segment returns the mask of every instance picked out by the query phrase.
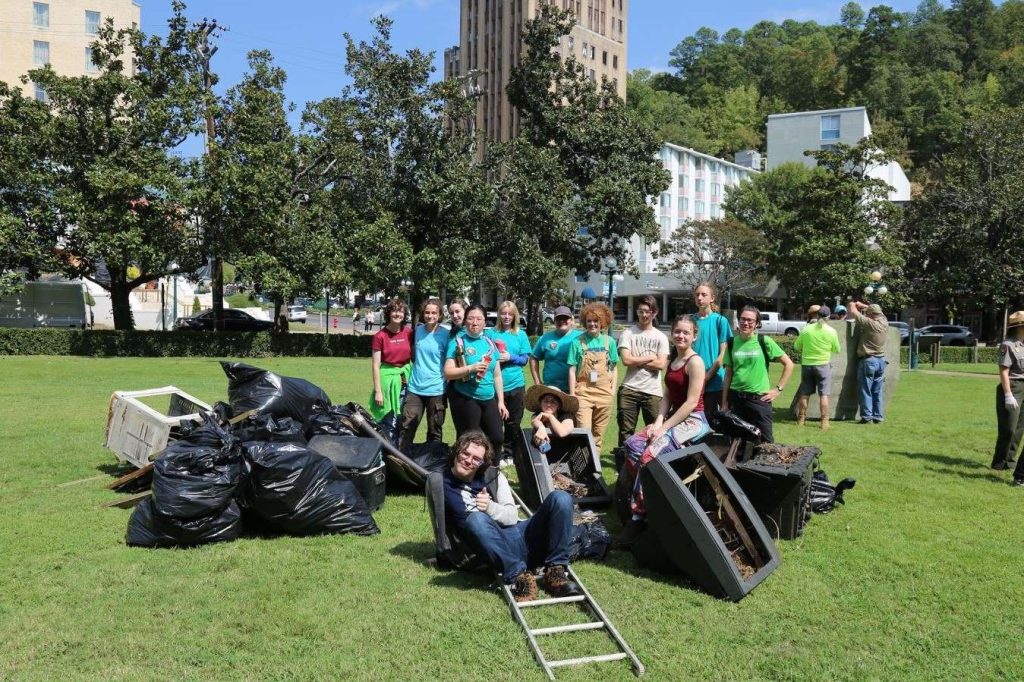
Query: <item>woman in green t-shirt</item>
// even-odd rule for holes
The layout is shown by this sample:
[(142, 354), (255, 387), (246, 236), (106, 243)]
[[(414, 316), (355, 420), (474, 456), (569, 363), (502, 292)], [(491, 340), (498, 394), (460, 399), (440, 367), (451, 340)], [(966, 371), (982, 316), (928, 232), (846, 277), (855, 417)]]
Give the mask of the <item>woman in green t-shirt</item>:
[[(757, 335), (756, 331), (761, 325), (761, 313), (755, 306), (743, 306), (739, 313), (737, 335), (730, 341), (724, 359), (726, 371), (721, 411), (731, 409), (739, 417), (759, 428), (764, 442), (773, 442), (773, 413), (772, 402), (782, 393), (794, 367), (793, 362), (770, 337)], [(783, 371), (777, 386), (771, 387), (769, 377), (768, 361), (779, 361), (783, 366)]]

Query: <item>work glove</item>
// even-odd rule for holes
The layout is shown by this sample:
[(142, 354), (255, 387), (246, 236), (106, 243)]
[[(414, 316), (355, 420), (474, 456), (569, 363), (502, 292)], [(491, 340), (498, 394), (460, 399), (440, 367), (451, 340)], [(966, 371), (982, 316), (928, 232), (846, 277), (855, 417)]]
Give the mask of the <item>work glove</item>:
[(1013, 410), (1017, 409), (1019, 405), (1018, 402), (1012, 393), (1005, 393), (1004, 396), (1004, 403), (1007, 409)]

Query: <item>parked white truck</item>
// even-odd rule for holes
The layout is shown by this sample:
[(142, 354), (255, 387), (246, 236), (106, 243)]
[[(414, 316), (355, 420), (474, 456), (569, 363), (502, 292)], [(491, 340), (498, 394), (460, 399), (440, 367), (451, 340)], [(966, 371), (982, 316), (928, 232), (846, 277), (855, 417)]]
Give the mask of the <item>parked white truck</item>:
[(758, 332), (763, 334), (778, 335), (784, 335), (790, 337), (796, 337), (807, 323), (803, 320), (787, 320), (781, 319), (781, 314), (776, 312), (761, 312), (761, 326)]
[(28, 328), (37, 327), (63, 327), (86, 328), (87, 318), (83, 285), (75, 282), (26, 282), (21, 290), (0, 298), (0, 326)]

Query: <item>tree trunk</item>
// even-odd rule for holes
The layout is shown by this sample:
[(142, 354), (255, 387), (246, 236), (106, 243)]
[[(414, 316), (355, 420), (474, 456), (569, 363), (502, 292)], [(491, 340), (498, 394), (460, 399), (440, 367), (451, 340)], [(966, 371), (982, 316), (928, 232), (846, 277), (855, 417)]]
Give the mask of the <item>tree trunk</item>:
[(527, 298), (526, 301), (527, 319), (528, 317), (527, 332), (528, 336), (540, 335), (543, 327), (543, 321), (541, 315), (542, 306), (531, 298)]
[(1004, 306), (997, 304), (994, 296), (990, 295), (985, 298), (985, 305), (984, 314), (982, 318), (981, 340), (989, 344), (998, 343), (1002, 337), (1002, 330), (1004, 314)]
[(214, 330), (223, 332), (224, 326), (223, 265), (223, 260), (219, 257), (213, 258), (211, 278), (212, 298), (212, 308), (214, 312)]
[(112, 281), (109, 290), (111, 297), (111, 303), (115, 330), (134, 330), (134, 321), (130, 304), (130, 290), (127, 285), (121, 277), (114, 278), (114, 273), (111, 271)]
[[(288, 331), (287, 316), (282, 315), (283, 297), (279, 294), (275, 294), (274, 299), (274, 309), (273, 318), (274, 324), (273, 333), (284, 333)], [(328, 318), (329, 316), (329, 309), (328, 311)]]

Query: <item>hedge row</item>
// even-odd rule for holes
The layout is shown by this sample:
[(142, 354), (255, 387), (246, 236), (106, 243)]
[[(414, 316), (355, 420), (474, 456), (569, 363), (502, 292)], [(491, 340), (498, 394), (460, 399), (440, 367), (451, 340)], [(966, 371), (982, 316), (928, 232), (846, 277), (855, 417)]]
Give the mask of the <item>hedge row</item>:
[[(68, 355), (110, 357), (255, 357), (289, 356), (306, 357), (369, 357), (371, 335), (318, 334), (304, 333), (299, 334), (176, 332), (146, 331), (103, 331), (45, 328), (28, 329), (0, 328), (0, 355)], [(940, 350), (940, 361), (944, 363), (971, 363), (974, 352), (973, 348), (943, 346)], [(793, 340), (783, 336), (772, 337), (795, 362), (800, 363), (800, 355), (793, 347)], [(977, 363), (995, 363), (997, 358), (998, 347), (978, 347)], [(901, 365), (906, 366), (908, 362), (908, 350), (905, 346), (900, 349)], [(923, 364), (929, 362), (930, 355), (922, 352), (920, 360)]]
[(46, 328), (28, 329), (0, 328), (0, 355), (67, 355), (109, 357), (259, 357), (286, 356), (313, 357), (369, 357), (371, 336), (311, 334), (286, 334), (227, 332), (102, 331)]

